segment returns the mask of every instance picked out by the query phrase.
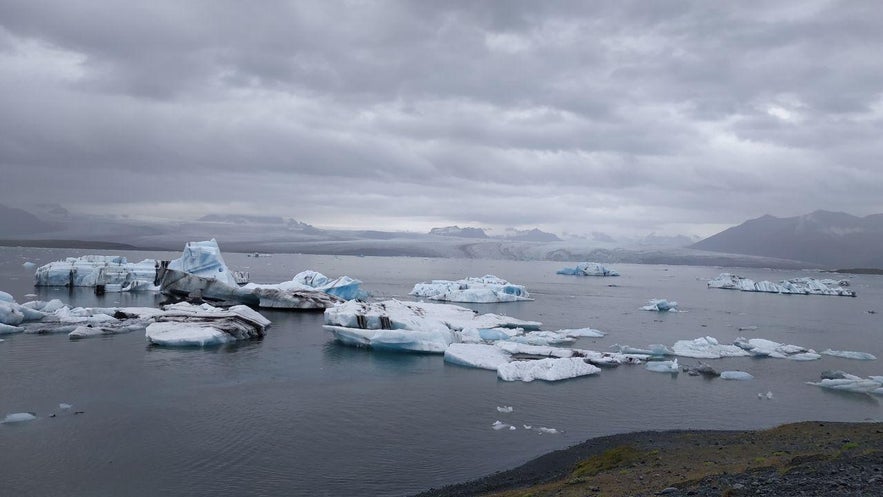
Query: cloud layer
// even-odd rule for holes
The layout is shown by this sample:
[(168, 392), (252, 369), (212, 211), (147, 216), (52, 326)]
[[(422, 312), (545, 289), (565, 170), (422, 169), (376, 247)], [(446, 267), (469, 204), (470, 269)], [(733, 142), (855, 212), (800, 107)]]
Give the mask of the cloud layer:
[(883, 211), (883, 140), (883, 67), (875, 50), (883, 44), (883, 12), (875, 2), (486, 2), (324, 1), (320, 2), (154, 1), (138, 7), (114, 1), (46, 1), (0, 3), (0, 161), (4, 204), (25, 205), (42, 199), (81, 210), (155, 217), (192, 218), (211, 212), (270, 214), (297, 218), (317, 225), (424, 230), (446, 224), (529, 227), (572, 233), (658, 232), (704, 234), (761, 214), (795, 215), (821, 208), (863, 215)]

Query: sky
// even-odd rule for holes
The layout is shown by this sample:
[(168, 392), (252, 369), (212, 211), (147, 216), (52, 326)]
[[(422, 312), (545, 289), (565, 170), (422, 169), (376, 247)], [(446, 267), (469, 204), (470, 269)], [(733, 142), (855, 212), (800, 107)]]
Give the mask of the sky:
[(423, 231), (446, 225), (526, 229), (536, 227), (560, 234), (684, 234), (705, 236), (760, 215), (793, 216), (821, 209), (864, 215), (883, 212), (883, 73), (883, 11), (875, 1), (712, 2), (702, 1), (449, 1), (181, 1), (6, 0), (0, 6), (0, 203), (18, 208), (49, 201), (75, 211), (157, 219), (194, 219), (208, 213), (278, 215), (323, 227)]

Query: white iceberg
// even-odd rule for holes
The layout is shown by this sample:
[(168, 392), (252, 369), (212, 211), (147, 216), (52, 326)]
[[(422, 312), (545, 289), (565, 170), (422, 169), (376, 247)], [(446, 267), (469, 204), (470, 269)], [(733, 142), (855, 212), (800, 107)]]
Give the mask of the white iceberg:
[(9, 414), (0, 422), (0, 424), (7, 424), (23, 422), (30, 421), (37, 419), (37, 417), (34, 413), (28, 412), (22, 412)]
[(646, 311), (663, 312), (679, 312), (678, 307), (678, 303), (674, 301), (669, 301), (665, 299), (652, 299), (648, 301), (648, 305), (641, 307), (641, 309)]
[(428, 283), (417, 283), (409, 294), (415, 296), (432, 300), (468, 303), (493, 303), (531, 300), (524, 286), (514, 284), (492, 275), (486, 275), (482, 277), (471, 277), (456, 281), (444, 280), (433, 280)]
[(702, 359), (713, 359), (725, 357), (729, 357), (750, 356), (749, 352), (735, 345), (730, 345), (720, 344), (717, 339), (709, 336), (688, 340), (680, 340), (675, 343), (672, 348), (674, 354), (678, 356)]
[(827, 349), (823, 351), (822, 350), (821, 354), (838, 357), (857, 360), (876, 360), (876, 356), (872, 354), (863, 352), (849, 351), (843, 351), (837, 350)]
[(153, 322), (146, 327), (145, 335), (148, 342), (155, 345), (188, 347), (217, 345), (242, 340), (262, 337), (271, 322), (248, 306), (238, 305), (223, 310), (206, 304), (199, 306), (183, 303), (166, 306), (164, 313), (152, 317)]
[(348, 345), (416, 352), (443, 353), (450, 344), (462, 342), (463, 335), (473, 335), (475, 330), (501, 328), (520, 328), (535, 331), (541, 323), (521, 320), (494, 314), (480, 314), (470, 309), (453, 305), (392, 300), (370, 303), (351, 300), (325, 310), (325, 329), (331, 332), (338, 341)]
[(497, 369), (498, 378), (505, 381), (517, 381), (530, 382), (535, 380), (556, 381), (600, 373), (600, 368), (588, 363), (583, 358), (549, 358), (540, 360), (520, 361), (515, 361), (500, 365)]
[(727, 380), (742, 380), (740, 381), (750, 380), (754, 378), (751, 374), (741, 371), (724, 371), (720, 373), (720, 378)]
[(36, 269), (35, 274), (35, 286), (90, 287), (104, 286), (105, 291), (112, 292), (158, 290), (154, 284), (157, 262), (149, 258), (137, 263), (130, 263), (123, 256), (87, 255), (79, 257), (69, 257), (62, 261), (52, 262)]
[(870, 376), (867, 378), (862, 378), (858, 376), (838, 371), (831, 374), (823, 374), (823, 378), (818, 382), (806, 382), (808, 384), (828, 389), (856, 393), (883, 395), (883, 376)]
[(494, 345), (484, 344), (476, 344), (454, 343), (447, 347), (444, 351), (444, 362), (462, 366), (496, 371), (499, 366), (510, 362), (511, 358), (511, 354)]
[(845, 282), (828, 279), (820, 280), (808, 277), (795, 278), (778, 282), (764, 281), (756, 282), (750, 279), (729, 273), (723, 273), (706, 283), (708, 288), (731, 289), (750, 292), (809, 295), (823, 295), (856, 297), (856, 292), (842, 287)]
[(669, 361), (648, 361), (645, 366), (647, 370), (655, 372), (676, 374), (679, 373), (679, 366), (676, 358), (675, 360)]
[(606, 267), (601, 264), (593, 262), (583, 262), (572, 268), (564, 268), (558, 271), (556, 274), (582, 276), (599, 276), (606, 277), (619, 276), (618, 272), (612, 269)]
[(497, 406), (497, 411), (501, 413), (512, 413), (515, 409), (511, 406)]
[(36, 267), (36, 265), (35, 263), (30, 261), (27, 261), (23, 263), (22, 266), (23, 267), (27, 269), (32, 269)]
[(491, 426), (493, 429), (497, 431), (502, 430), (508, 430), (513, 431), (517, 429), (515, 426), (506, 423), (500, 422), (502, 421), (496, 420)]
[(14, 297), (10, 294), (6, 292), (2, 291), (0, 291), (0, 302), (14, 303), (15, 301)]
[(652, 344), (645, 348), (640, 348), (628, 346), (629, 345), (614, 344), (609, 347), (622, 354), (638, 355), (654, 357), (660, 357), (674, 355), (674, 352), (665, 345), (661, 344)]
[[(338, 291), (345, 294), (361, 292), (357, 286), (361, 283), (344, 276), (332, 281), (320, 273), (303, 271), (290, 281), (277, 284), (247, 284), (240, 286), (247, 277), (230, 270), (222, 258), (217, 242), (213, 240), (198, 242), (187, 242), (182, 257), (168, 262), (163, 261), (157, 271), (157, 278), (162, 293), (175, 298), (193, 300), (205, 300), (226, 303), (236, 303), (260, 307), (307, 310), (326, 309), (343, 300), (323, 290)], [(318, 287), (311, 286), (307, 281), (317, 283)]]
[(752, 356), (795, 360), (799, 361), (816, 360), (822, 357), (813, 350), (796, 345), (784, 344), (769, 340), (756, 338), (754, 339), (748, 339), (741, 337), (736, 339), (735, 345), (750, 353)]

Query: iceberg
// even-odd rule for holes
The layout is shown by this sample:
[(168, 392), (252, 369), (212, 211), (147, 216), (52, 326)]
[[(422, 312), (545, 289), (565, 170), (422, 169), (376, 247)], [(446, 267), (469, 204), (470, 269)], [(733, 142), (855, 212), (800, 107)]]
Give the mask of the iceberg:
[(105, 291), (112, 292), (139, 291), (153, 291), (158, 290), (154, 284), (157, 262), (149, 258), (137, 263), (129, 263), (125, 257), (119, 256), (92, 255), (77, 257), (69, 257), (62, 261), (52, 262), (36, 269), (35, 274), (35, 286), (88, 287), (103, 287)]
[[(358, 294), (360, 282), (344, 276), (333, 281), (314, 271), (298, 273), (293, 280), (277, 284), (244, 284), (245, 277), (229, 270), (222, 257), (216, 239), (199, 242), (187, 242), (182, 257), (168, 262), (163, 261), (157, 270), (156, 280), (163, 294), (177, 299), (204, 300), (227, 304), (242, 304), (265, 308), (308, 310), (326, 309), (342, 301), (339, 297), (325, 291), (334, 291), (346, 294)], [(303, 282), (316, 283), (316, 287)]]
[(665, 299), (652, 299), (648, 301), (648, 305), (641, 307), (641, 309), (646, 311), (665, 312), (679, 312), (678, 307), (678, 303), (673, 301), (669, 301)]
[(406, 302), (394, 300), (372, 303), (351, 300), (325, 310), (325, 329), (332, 333), (335, 339), (347, 345), (415, 352), (443, 353), (450, 344), (462, 342), (464, 336), (475, 336), (480, 329), (511, 328), (520, 328), (524, 330), (537, 330), (541, 323), (521, 320), (494, 314), (479, 314), (471, 309), (449, 304)]
[(583, 262), (572, 268), (564, 268), (556, 272), (556, 274), (581, 276), (595, 276), (608, 277), (619, 276), (618, 272), (612, 269), (606, 267), (601, 264), (594, 262)]
[(500, 422), (502, 421), (496, 420), (491, 426), (495, 431), (504, 430), (508, 430), (513, 431), (517, 429), (515, 426), (506, 423)]
[(417, 283), (410, 292), (411, 295), (432, 300), (466, 303), (491, 303), (510, 302), (530, 300), (529, 295), (524, 286), (514, 284), (492, 275), (486, 275), (482, 277), (471, 277), (455, 281), (445, 280), (433, 280), (428, 283)]
[(346, 276), (341, 276), (334, 279), (329, 278), (323, 274), (312, 270), (305, 270), (295, 276), (292, 281), (310, 289), (318, 290), (345, 300), (364, 299), (368, 297), (368, 293), (360, 288), (362, 281)]
[(9, 414), (0, 422), (0, 424), (7, 424), (23, 422), (30, 421), (37, 419), (37, 417), (34, 413), (30, 412), (23, 412), (19, 413), (15, 413)]
[(499, 366), (510, 362), (511, 358), (511, 354), (494, 345), (486, 344), (474, 344), (454, 343), (447, 347), (444, 352), (444, 362), (467, 367), (483, 369), (496, 371)]
[(512, 413), (515, 409), (511, 406), (497, 406), (497, 411), (501, 413)]
[(826, 279), (820, 280), (808, 277), (795, 278), (778, 282), (764, 281), (756, 282), (750, 279), (729, 273), (723, 273), (706, 283), (708, 288), (730, 289), (751, 292), (808, 295), (823, 295), (856, 297), (856, 292), (842, 287), (849, 282)]
[(795, 360), (801, 361), (812, 360), (816, 360), (822, 357), (813, 350), (795, 345), (783, 344), (765, 339), (747, 339), (743, 337), (738, 337), (735, 342), (736, 346), (748, 352), (753, 356)]
[(645, 366), (647, 370), (655, 372), (677, 374), (679, 373), (679, 366), (676, 358), (675, 360), (669, 361), (648, 361)]
[(588, 363), (583, 359), (578, 357), (571, 358), (551, 358), (527, 361), (515, 361), (500, 365), (497, 369), (497, 377), (504, 381), (515, 381), (530, 382), (535, 380), (556, 381), (600, 373), (600, 368)]
[(821, 354), (838, 357), (850, 359), (861, 360), (876, 360), (876, 356), (872, 354), (863, 352), (849, 351), (843, 351), (827, 349), (823, 351), (822, 350)]
[(822, 374), (822, 379), (818, 382), (807, 382), (807, 384), (833, 390), (864, 394), (883, 395), (883, 376), (871, 376), (864, 378), (840, 371), (826, 372)]
[(702, 359), (715, 359), (725, 357), (729, 357), (750, 356), (749, 352), (735, 345), (729, 345), (721, 344), (713, 337), (707, 336), (689, 340), (681, 340), (676, 342), (672, 348), (674, 354), (678, 356)]
[(652, 344), (647, 347), (649, 348), (638, 348), (625, 345), (615, 344), (609, 347), (622, 354), (641, 355), (653, 357), (660, 357), (674, 355), (673, 351), (663, 344)]
[(163, 313), (153, 317), (153, 322), (146, 327), (145, 336), (149, 344), (165, 346), (198, 347), (224, 344), (236, 341), (263, 337), (270, 321), (249, 307), (242, 305), (233, 306), (227, 309), (221, 309), (205, 304), (198, 306), (184, 303), (165, 306)]
[(751, 380), (754, 378), (751, 374), (741, 371), (724, 371), (720, 373), (720, 378), (727, 380), (738, 380), (742, 381)]

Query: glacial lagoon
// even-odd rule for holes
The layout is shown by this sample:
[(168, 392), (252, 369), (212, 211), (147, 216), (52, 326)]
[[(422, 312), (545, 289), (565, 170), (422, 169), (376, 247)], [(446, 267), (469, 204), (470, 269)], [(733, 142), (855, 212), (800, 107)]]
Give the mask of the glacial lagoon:
[[(599, 374), (561, 382), (503, 382), (492, 372), (445, 364), (441, 355), (409, 355), (352, 348), (335, 343), (323, 328), (323, 314), (261, 309), (273, 323), (264, 339), (224, 347), (179, 349), (148, 346), (142, 331), (75, 341), (65, 335), (4, 335), (0, 344), (0, 419), (11, 413), (34, 412), (37, 419), (0, 425), (0, 458), (5, 490), (19, 495), (305, 495), (400, 496), (510, 468), (537, 456), (598, 436), (637, 430), (762, 428), (799, 420), (883, 420), (882, 397), (826, 391), (811, 385), (823, 370), (842, 370), (864, 377), (883, 374), (882, 360), (861, 361), (825, 355), (814, 361), (745, 357), (704, 360), (717, 369), (748, 371), (754, 379), (739, 381), (652, 372), (641, 365), (604, 369)], [(602, 338), (581, 338), (572, 346), (607, 352), (614, 343), (640, 347), (708, 336), (729, 344), (739, 337), (762, 338), (809, 348), (860, 351), (883, 357), (883, 276), (847, 276), (857, 298), (763, 294), (705, 288), (707, 281), (726, 271), (756, 280), (776, 281), (802, 276), (831, 277), (817, 271), (611, 264), (622, 276), (611, 278), (556, 275), (568, 262), (356, 257), (272, 254), (272, 258), (223, 253), (230, 268), (249, 272), (253, 283), (278, 283), (305, 269), (358, 278), (374, 299), (413, 300), (408, 294), (417, 282), (492, 274), (526, 287), (534, 300), (496, 304), (462, 304), (477, 310), (542, 322), (546, 330), (591, 327), (608, 333)], [(163, 297), (152, 293), (110, 293), (97, 297), (91, 289), (34, 288), (32, 266), (89, 253), (126, 256), (130, 260), (178, 258), (175, 252), (117, 252), (0, 247), (0, 288), (24, 303), (30, 294), (83, 306), (155, 306)], [(652, 298), (678, 301), (680, 313), (640, 311)], [(677, 358), (680, 365), (697, 365), (696, 359)], [(497, 421), (517, 429), (493, 429)]]

